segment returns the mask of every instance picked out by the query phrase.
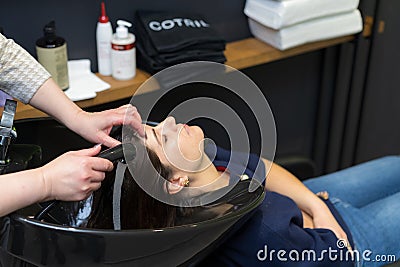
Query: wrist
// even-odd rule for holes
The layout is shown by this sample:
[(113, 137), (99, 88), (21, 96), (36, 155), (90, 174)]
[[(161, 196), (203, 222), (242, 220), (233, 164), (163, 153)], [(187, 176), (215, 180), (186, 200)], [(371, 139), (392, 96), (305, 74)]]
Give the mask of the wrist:
[(307, 208), (306, 212), (313, 218), (317, 217), (319, 215), (323, 214), (327, 211), (330, 211), (327, 205), (318, 197), (314, 195), (313, 197), (313, 201), (309, 202), (310, 203), (308, 207)]
[(41, 192), (40, 197), (40, 202), (47, 201), (54, 199), (54, 198), (52, 195), (52, 187), (51, 183), (46, 174), (45, 167), (46, 166), (43, 166), (36, 169), (34, 170), (37, 171), (38, 182), (40, 186), (41, 190), (39, 191)]
[(78, 107), (72, 113), (71, 111), (68, 117), (67, 115), (65, 121), (63, 121), (63, 124), (68, 128), (74, 132), (80, 135), (81, 135), (80, 130), (83, 126), (85, 123), (83, 117), (87, 115), (88, 113)]

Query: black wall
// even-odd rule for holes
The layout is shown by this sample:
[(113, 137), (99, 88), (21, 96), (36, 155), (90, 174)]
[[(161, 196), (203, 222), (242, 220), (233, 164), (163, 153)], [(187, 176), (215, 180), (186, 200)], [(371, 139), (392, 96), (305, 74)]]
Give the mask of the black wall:
[(359, 134), (355, 154), (355, 162), (363, 162), (369, 159), (391, 154), (400, 154), (400, 92), (399, 88), (400, 80), (400, 53), (398, 49), (400, 38), (400, 18), (397, 12), (400, 8), (400, 1), (389, 0), (385, 1), (380, 1), (376, 8), (375, 25), (372, 37), (372, 43), (366, 79), (363, 105), (361, 110)]
[[(81, 1), (77, 0), (61, 1), (41, 0), (37, 1), (21, 0), (2, 0), (0, 6), (0, 24), (4, 29), (5, 34), (9, 37), (14, 39), (35, 56), (35, 41), (42, 36), (43, 26), (51, 20), (55, 20), (58, 34), (67, 40), (69, 59), (76, 59), (87, 58), (91, 59), (93, 71), (97, 71), (95, 35), (96, 25), (100, 12), (100, 1)], [(154, 1), (144, 0), (105, 0), (107, 13), (115, 31), (116, 19), (124, 19), (133, 22), (135, 11), (139, 9), (182, 11), (189, 12), (196, 12), (204, 15), (207, 19), (227, 41), (242, 39), (250, 36), (246, 18), (243, 13), (245, 0), (217, 0), (193, 1), (171, 0), (164, 1), (158, 0)]]
[[(400, 55), (398, 51), (400, 20), (396, 12), (400, 7), (400, 2), (393, 0), (378, 1), (374, 0), (364, 0), (359, 3), (364, 18), (370, 17), (368, 21), (372, 21), (371, 28), (371, 34), (359, 35), (355, 42), (342, 45), (338, 68), (338, 73), (341, 73), (341, 78), (337, 78), (332, 113), (332, 120), (328, 137), (329, 148), (326, 153), (327, 157), (323, 166), (324, 171), (329, 172), (388, 155), (400, 155), (400, 107), (398, 103), (400, 96), (399, 86), (400, 81), (399, 70)], [(350, 63), (346, 58), (351, 58)]]

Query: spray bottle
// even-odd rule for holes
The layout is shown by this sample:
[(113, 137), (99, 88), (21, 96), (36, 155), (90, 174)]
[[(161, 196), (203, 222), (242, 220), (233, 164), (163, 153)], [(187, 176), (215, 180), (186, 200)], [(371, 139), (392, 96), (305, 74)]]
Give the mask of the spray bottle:
[(105, 3), (101, 1), (101, 15), (98, 21), (96, 30), (96, 34), (97, 54), (98, 70), (101, 75), (108, 76), (112, 75), (111, 62), (111, 42), (113, 33), (112, 30), (112, 26), (107, 15), (106, 16)]
[(121, 80), (126, 80), (130, 79), (134, 77), (136, 73), (136, 61), (135, 40), (135, 36), (131, 33), (129, 33), (127, 27), (131, 27), (133, 25), (126, 21), (122, 20), (118, 20), (117, 23), (118, 26), (112, 40), (111, 45), (112, 76), (116, 79)]

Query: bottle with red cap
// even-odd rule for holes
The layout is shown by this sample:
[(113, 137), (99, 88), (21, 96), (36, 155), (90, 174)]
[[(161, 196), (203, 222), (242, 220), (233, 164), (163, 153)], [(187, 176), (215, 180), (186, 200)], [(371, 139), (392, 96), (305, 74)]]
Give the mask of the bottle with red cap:
[(98, 67), (98, 71), (101, 75), (108, 76), (112, 75), (111, 58), (111, 42), (113, 33), (112, 26), (107, 15), (106, 16), (105, 3), (101, 1), (101, 16), (100, 16), (97, 24), (96, 33), (97, 55)]

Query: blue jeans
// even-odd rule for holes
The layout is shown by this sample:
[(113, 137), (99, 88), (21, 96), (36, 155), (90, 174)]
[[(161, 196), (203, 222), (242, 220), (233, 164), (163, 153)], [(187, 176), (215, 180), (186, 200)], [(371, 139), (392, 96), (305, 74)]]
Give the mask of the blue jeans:
[(394, 260), (400, 261), (400, 156), (389, 156), (371, 161), (340, 171), (305, 181), (304, 183), (312, 192), (328, 191), (330, 200), (341, 215), (351, 231), (355, 245), (355, 250), (359, 251), (359, 257), (358, 266), (382, 266)]

